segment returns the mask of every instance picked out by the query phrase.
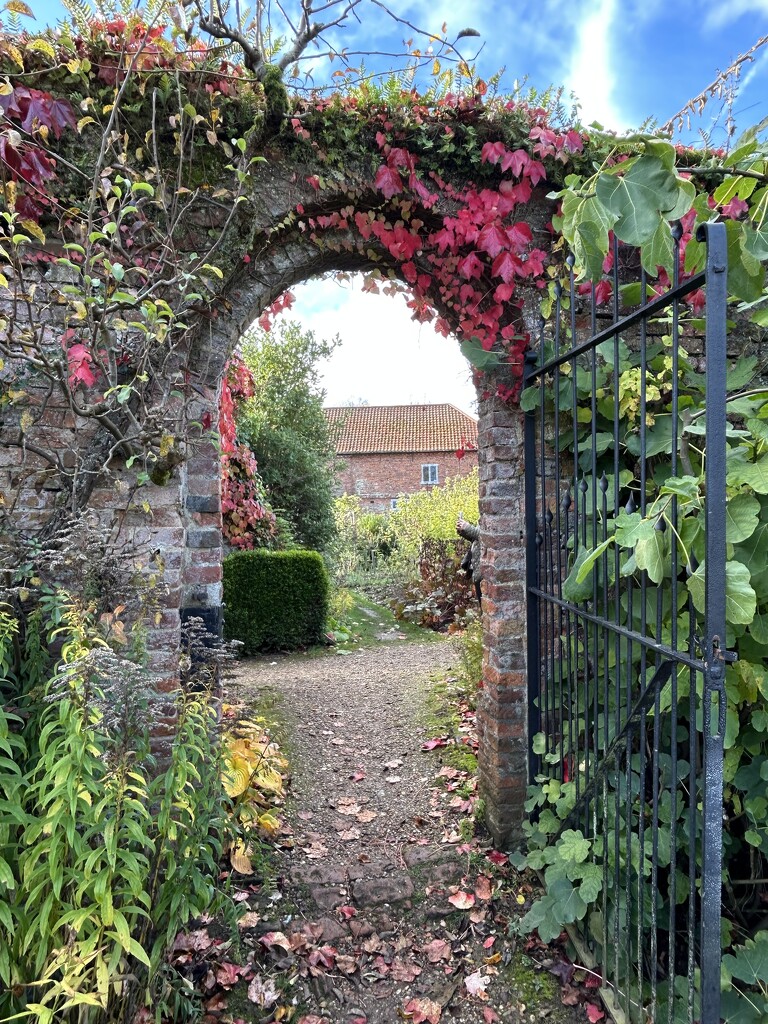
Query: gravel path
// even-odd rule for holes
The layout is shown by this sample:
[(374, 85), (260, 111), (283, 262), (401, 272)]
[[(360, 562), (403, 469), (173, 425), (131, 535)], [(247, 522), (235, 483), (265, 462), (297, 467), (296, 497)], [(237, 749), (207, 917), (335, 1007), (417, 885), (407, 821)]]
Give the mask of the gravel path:
[[(257, 907), (262, 919), (245, 941), (257, 950), (252, 956), (258, 969), (286, 971), (297, 1013), (294, 1024), (394, 1024), (403, 1019), (432, 1024), (492, 1024), (496, 1021), (572, 1020), (558, 1004), (530, 1009), (512, 971), (516, 943), (507, 939), (503, 913), (500, 928), (495, 873), (481, 850), (464, 842), (456, 826), (469, 807), (435, 779), (441, 764), (438, 754), (421, 750), (426, 739), (425, 702), (436, 677), (448, 677), (457, 653), (451, 640), (425, 643), (388, 643), (345, 655), (295, 655), (253, 659), (239, 663), (234, 680), (236, 696), (275, 717), (293, 774), (287, 818), (293, 830), (293, 848), (281, 852), (276, 891)], [(472, 905), (459, 910), (449, 899), (466, 892)], [(273, 945), (273, 932), (288, 938)], [(252, 1021), (274, 1019), (270, 1016), (253, 1016)]]

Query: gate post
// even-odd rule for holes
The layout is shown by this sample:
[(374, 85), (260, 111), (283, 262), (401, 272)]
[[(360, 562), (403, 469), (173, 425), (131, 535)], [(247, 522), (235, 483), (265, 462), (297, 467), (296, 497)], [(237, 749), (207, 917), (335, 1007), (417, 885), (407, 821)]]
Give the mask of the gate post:
[(483, 546), (483, 684), (478, 695), (479, 765), (480, 793), (485, 802), (485, 822), (497, 845), (514, 843), (520, 838), (527, 782), (526, 600), (525, 595), (524, 484), (523, 464), (524, 414), (494, 397), (479, 398), (480, 527)]

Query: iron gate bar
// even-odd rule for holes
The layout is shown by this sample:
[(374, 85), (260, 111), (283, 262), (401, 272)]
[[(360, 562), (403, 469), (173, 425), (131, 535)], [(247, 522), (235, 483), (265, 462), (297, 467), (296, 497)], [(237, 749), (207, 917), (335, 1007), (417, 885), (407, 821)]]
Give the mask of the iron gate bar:
[[(696, 237), (707, 244), (706, 342), (707, 374), (706, 434), (707, 440), (707, 496), (706, 525), (707, 565), (724, 566), (722, 579), (707, 569), (705, 580), (705, 604), (706, 658), (703, 714), (704, 796), (702, 894), (702, 1008), (704, 1024), (720, 1021), (720, 972), (721, 954), (720, 923), (722, 879), (722, 840), (723, 744), (726, 720), (726, 704), (723, 650), (726, 632), (725, 599), (726, 524), (726, 316), (710, 315), (710, 309), (727, 308), (727, 239), (725, 225), (701, 225)], [(716, 700), (717, 710), (713, 717), (713, 705)]]
[[(690, 1023), (719, 1024), (720, 930), (724, 716), (725, 540), (726, 233), (722, 224), (708, 224), (699, 235), (706, 244), (706, 269), (683, 283), (679, 279), (680, 228), (673, 233), (673, 281), (668, 291), (648, 302), (646, 271), (640, 270), (640, 304), (636, 310), (619, 320), (619, 248), (614, 238), (611, 323), (599, 330), (594, 290), (589, 306), (589, 340), (578, 341), (577, 295), (572, 256), (567, 292), (555, 284), (554, 352), (526, 355), (525, 386), (539, 386), (539, 401), (525, 416), (526, 567), (529, 684), (528, 737), (543, 732), (545, 761), (529, 748), (529, 775), (532, 782), (542, 770), (564, 783), (573, 779), (576, 801), (549, 841), (554, 842), (573, 823), (601, 850), (603, 887), (600, 938), (603, 977), (628, 1019), (659, 1021), (664, 998), (668, 1024), (684, 1013)], [(662, 315), (672, 324), (662, 352), (671, 351), (670, 475), (678, 475), (680, 434), (680, 301), (704, 285), (706, 298), (706, 403), (705, 620), (699, 641), (691, 596), (679, 609), (677, 541), (669, 542), (667, 590), (650, 582), (646, 572), (622, 577), (622, 553), (618, 544), (594, 560), (590, 583), (571, 601), (562, 594), (565, 577), (581, 549), (593, 551), (610, 537), (608, 523), (621, 511), (621, 477), (619, 369), (623, 333), (634, 330), (639, 416), (631, 471), (639, 481), (639, 509), (631, 492), (625, 510), (648, 518), (648, 414), (658, 415), (659, 388), (649, 395), (649, 325)], [(656, 528), (678, 530), (678, 498), (674, 493)], [(597, 347), (610, 345), (601, 352), (601, 384), (613, 378), (613, 394), (598, 407)], [(688, 707), (678, 720), (680, 673), (688, 669)], [(686, 743), (687, 786), (679, 776), (678, 744)], [(570, 443), (562, 433), (561, 404), (573, 423)], [(696, 719), (703, 709), (703, 778)], [(673, 609), (668, 637), (662, 635), (666, 599)], [(696, 840), (702, 829), (703, 869), (696, 871)], [(561, 440), (573, 450), (572, 476), (563, 459)], [(679, 838), (689, 840), (686, 866), (677, 847)], [(678, 871), (687, 871), (687, 890), (678, 890)], [(554, 411), (548, 418), (547, 387), (554, 393)], [(663, 826), (670, 841), (662, 861)], [(567, 322), (570, 336), (563, 347), (561, 331)], [(578, 412), (589, 407), (589, 416), (581, 425)], [(580, 407), (580, 390), (591, 395)]]

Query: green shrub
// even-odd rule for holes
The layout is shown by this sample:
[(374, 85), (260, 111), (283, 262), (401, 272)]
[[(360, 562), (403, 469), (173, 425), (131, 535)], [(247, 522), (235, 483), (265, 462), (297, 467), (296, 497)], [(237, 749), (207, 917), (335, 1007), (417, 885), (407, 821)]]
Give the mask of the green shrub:
[(246, 655), (261, 650), (289, 650), (322, 641), (328, 612), (329, 584), (324, 562), (317, 552), (298, 550), (276, 552), (258, 550), (234, 553), (224, 560), (225, 638), (242, 642)]

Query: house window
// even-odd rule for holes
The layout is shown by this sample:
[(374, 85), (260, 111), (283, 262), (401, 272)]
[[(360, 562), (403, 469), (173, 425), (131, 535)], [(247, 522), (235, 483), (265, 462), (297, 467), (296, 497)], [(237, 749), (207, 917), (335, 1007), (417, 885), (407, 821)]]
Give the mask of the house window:
[(390, 499), (390, 508), (393, 510), (397, 508), (398, 504), (398, 500), (397, 498), (394, 498)]
[(423, 464), (421, 468), (421, 480), (422, 484), (438, 484), (438, 464)]

